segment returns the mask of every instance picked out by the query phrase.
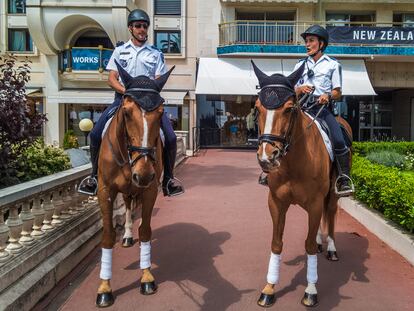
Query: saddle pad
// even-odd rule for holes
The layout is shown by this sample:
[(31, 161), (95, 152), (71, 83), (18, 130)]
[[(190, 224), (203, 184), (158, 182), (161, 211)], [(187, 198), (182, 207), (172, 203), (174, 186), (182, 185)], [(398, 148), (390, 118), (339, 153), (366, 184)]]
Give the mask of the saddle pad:
[[(319, 132), (320, 132), (326, 148), (327, 150), (331, 161), (333, 161), (334, 158), (332, 145), (328, 135), (322, 128), (322, 127), (317, 119), (313, 122), (317, 125)], [(308, 116), (312, 121), (314, 117), (312, 116), (306, 112), (304, 113)]]
[[(112, 116), (105, 124), (101, 137), (103, 139), (106, 132), (113, 118)], [(160, 136), (163, 147), (165, 144), (165, 137), (163, 132), (161, 128), (160, 131)]]

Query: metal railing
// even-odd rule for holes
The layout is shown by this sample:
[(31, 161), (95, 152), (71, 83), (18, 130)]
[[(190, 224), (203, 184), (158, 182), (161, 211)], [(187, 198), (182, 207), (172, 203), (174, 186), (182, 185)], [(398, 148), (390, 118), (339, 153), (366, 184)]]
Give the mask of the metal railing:
[[(317, 24), (326, 27), (354, 27), (358, 26), (373, 27), (414, 27), (414, 23), (395, 23), (373, 22), (364, 22), (328, 21), (319, 22), (315, 21), (311, 22), (279, 21), (262, 21), (238, 20), (219, 24), (219, 46), (251, 44), (274, 45), (282, 44), (285, 45), (303, 45), (303, 40), (299, 35), (312, 25)], [(401, 44), (386, 44), (392, 46)]]

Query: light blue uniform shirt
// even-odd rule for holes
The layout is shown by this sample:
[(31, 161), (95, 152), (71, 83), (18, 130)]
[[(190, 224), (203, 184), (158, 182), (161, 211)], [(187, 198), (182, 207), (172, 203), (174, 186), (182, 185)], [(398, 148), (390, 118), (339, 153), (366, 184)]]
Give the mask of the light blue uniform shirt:
[[(302, 76), (299, 80), (296, 86), (307, 85), (313, 85), (315, 88), (314, 95), (319, 96), (325, 93), (331, 93), (333, 89), (338, 88), (342, 89), (342, 69), (341, 65), (337, 60), (330, 57), (325, 54), (323, 54), (321, 58), (315, 63), (312, 57), (308, 57), (299, 61), (296, 65), (294, 71), (299, 68), (302, 63), (306, 62), (305, 68)], [(313, 77), (308, 77), (308, 71), (310, 68), (314, 73)]]
[(164, 60), (163, 53), (155, 47), (145, 44), (141, 47), (135, 46), (130, 39), (129, 41), (118, 47), (116, 47), (110, 59), (106, 68), (108, 70), (118, 71), (115, 62), (115, 60), (133, 77), (144, 75), (154, 80), (156, 76), (164, 74), (167, 70)]

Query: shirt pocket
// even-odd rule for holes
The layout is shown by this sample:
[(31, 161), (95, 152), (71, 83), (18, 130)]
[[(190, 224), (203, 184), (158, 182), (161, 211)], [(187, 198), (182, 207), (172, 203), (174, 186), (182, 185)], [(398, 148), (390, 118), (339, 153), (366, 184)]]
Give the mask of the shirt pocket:
[(155, 55), (149, 54), (151, 55), (145, 55), (143, 58), (143, 63), (146, 69), (150, 75), (155, 76), (155, 73), (157, 65), (157, 58)]
[(131, 64), (132, 56), (130, 54), (126, 54), (124, 55), (120, 55), (119, 60), (120, 65), (125, 69), (127, 69), (130, 64)]

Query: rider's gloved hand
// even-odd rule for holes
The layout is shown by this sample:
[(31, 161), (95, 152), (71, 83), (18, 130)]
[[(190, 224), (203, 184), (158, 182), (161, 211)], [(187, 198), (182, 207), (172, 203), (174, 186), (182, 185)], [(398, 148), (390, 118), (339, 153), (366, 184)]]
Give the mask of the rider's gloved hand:
[(325, 93), (325, 94), (320, 95), (319, 99), (318, 100), (319, 103), (325, 105), (329, 104), (329, 103), (331, 99), (331, 98), (330, 94)]

